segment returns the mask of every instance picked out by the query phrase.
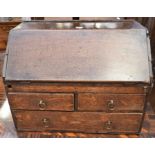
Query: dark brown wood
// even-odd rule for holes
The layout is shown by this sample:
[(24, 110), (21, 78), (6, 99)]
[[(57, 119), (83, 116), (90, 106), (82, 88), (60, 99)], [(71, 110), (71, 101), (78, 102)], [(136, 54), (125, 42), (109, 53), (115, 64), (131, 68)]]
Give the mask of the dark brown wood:
[(31, 17), (31, 20), (44, 20), (44, 17)]
[(142, 112), (144, 108), (145, 97), (144, 95), (132, 94), (112, 94), (94, 93), (79, 93), (78, 96), (78, 110), (81, 111), (97, 111), (114, 112), (131, 112), (135, 111)]
[(8, 94), (8, 98), (10, 102), (10, 104), (12, 109), (17, 109), (38, 110), (54, 110), (69, 111), (73, 111), (74, 109), (74, 94), (54, 93), (10, 93)]
[(66, 83), (53, 83), (39, 82), (41, 83), (23, 82), (6, 82), (6, 88), (8, 92), (21, 92), (19, 91), (26, 92), (100, 92), (108, 94), (129, 94), (127, 93), (134, 94), (145, 94), (147, 90), (148, 88), (149, 90), (149, 86), (147, 85), (142, 84), (142, 85), (135, 83), (137, 84), (128, 85), (130, 84), (116, 84), (110, 83), (112, 84), (102, 83)]
[(122, 133), (131, 134), (140, 133), (144, 115), (144, 108), (146, 104), (148, 94), (150, 90), (152, 82), (151, 59), (148, 36), (145, 28), (141, 26), (137, 23), (132, 21), (108, 21), (104, 22), (76, 21), (66, 22), (26, 22), (11, 31), (7, 50), (6, 61), (4, 68), (3, 76), (8, 97), (15, 125), (19, 132), (45, 132), (73, 132), (89, 134), (90, 133), (102, 133), (117, 134)]
[[(78, 82), (82, 81), (87, 82), (139, 82), (150, 83), (150, 72), (148, 66), (150, 62), (146, 59), (148, 56), (148, 46), (146, 33), (146, 29), (141, 26), (137, 23), (132, 21), (120, 21), (118, 22), (100, 22), (96, 24), (83, 22), (79, 23), (83, 29), (79, 29), (74, 26), (75, 22), (66, 23), (62, 23), (63, 28), (58, 28), (61, 23), (47, 22), (28, 22), (20, 25), (20, 31), (18, 28), (11, 31), (10, 36), (8, 50), (8, 60), (5, 78), (6, 80), (25, 81), (61, 81)], [(95, 24), (94, 29), (90, 28), (91, 24)], [(67, 25), (73, 25), (73, 27), (66, 28)], [(116, 27), (112, 29), (113, 25)], [(138, 68), (141, 66), (142, 70)]]
[(19, 132), (18, 130), (18, 134), (14, 127), (14, 122), (13, 124), (12, 116), (10, 110), (8, 106), (8, 102), (4, 102), (5, 100), (4, 101), (3, 99), (3, 104), (0, 108), (0, 110), (2, 113), (7, 110), (2, 108), (4, 107), (8, 107), (8, 112), (7, 117), (2, 117), (4, 116), (0, 115), (0, 138), (15, 138), (19, 137), (36, 138), (76, 138), (76, 137), (81, 138), (103, 138), (154, 138), (155, 136), (155, 113), (154, 113), (152, 108), (149, 103), (148, 101), (147, 105), (146, 112), (142, 128), (141, 132), (138, 134), (101, 134), (97, 133), (97, 134), (94, 133), (92, 134), (76, 132), (56, 132), (52, 131), (48, 132), (49, 131), (35, 132)]
[(142, 116), (141, 112), (136, 114), (134, 113), (130, 114), (124, 113), (118, 113), (116, 114), (112, 113), (110, 114), (98, 112), (53, 112), (45, 111), (47, 112), (39, 111), (14, 111), (14, 113), (17, 125), (17, 130), (20, 131), (48, 131), (52, 130), (53, 131), (72, 131), (76, 132), (95, 133), (111, 133), (116, 132), (121, 133), (126, 132), (132, 133), (139, 132), (140, 124)]

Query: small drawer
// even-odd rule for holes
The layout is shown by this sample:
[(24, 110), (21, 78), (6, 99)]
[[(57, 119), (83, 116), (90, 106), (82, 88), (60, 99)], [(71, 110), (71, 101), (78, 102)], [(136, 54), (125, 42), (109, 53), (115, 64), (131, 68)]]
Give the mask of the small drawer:
[(98, 111), (115, 112), (136, 112), (142, 112), (144, 108), (145, 99), (145, 95), (131, 94), (111, 94), (93, 93), (79, 93), (78, 96), (78, 110), (81, 111)]
[(73, 132), (94, 133), (137, 133), (139, 132), (142, 118), (142, 114), (140, 113), (130, 113), (132, 114), (124, 113), (113, 113), (93, 112), (68, 112), (36, 111), (13, 111), (15, 117), (17, 130), (20, 131), (68, 131)]
[(11, 107), (11, 109), (19, 109), (36, 110), (54, 110), (69, 111), (73, 111), (74, 109), (74, 95), (70, 93), (9, 93), (8, 95), (9, 103)]

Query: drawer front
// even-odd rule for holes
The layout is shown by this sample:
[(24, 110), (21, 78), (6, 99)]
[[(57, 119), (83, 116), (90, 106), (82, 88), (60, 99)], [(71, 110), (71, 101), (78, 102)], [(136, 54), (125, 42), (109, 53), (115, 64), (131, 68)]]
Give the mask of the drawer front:
[(139, 131), (142, 117), (142, 114), (134, 113), (130, 114), (126, 113), (119, 113), (117, 114), (113, 113), (109, 114), (100, 112), (61, 112), (41, 111), (14, 111), (17, 129), (19, 131), (70, 131), (74, 132), (95, 133), (119, 133), (117, 132), (124, 133), (135, 133)]
[(74, 95), (70, 93), (67, 94), (63, 93), (9, 93), (8, 96), (9, 102), (11, 106), (11, 109), (19, 109), (36, 110), (56, 110), (69, 111), (73, 111), (74, 109)]
[(79, 93), (78, 96), (78, 110), (81, 111), (98, 111), (115, 112), (119, 111), (122, 112), (126, 112), (124, 111), (133, 112), (142, 112), (144, 107), (145, 99), (145, 95), (127, 94), (111, 94), (93, 93)]

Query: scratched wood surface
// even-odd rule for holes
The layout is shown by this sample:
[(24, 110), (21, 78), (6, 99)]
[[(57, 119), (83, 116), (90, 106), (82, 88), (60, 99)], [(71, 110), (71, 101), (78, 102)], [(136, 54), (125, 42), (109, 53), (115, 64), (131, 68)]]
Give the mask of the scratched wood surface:
[[(88, 135), (81, 133), (58, 133), (60, 132), (49, 133), (43, 132), (45, 133), (35, 132), (31, 132), (27, 133), (27, 132), (22, 133), (18, 133), (18, 136), (14, 127), (14, 126), (11, 115), (8, 105), (8, 104), (4, 99), (2, 94), (2, 101), (4, 101), (0, 103), (1, 106), (0, 111), (0, 137), (7, 138), (11, 138), (20, 136), (21, 137), (37, 137), (35, 138), (44, 137), (118, 137), (122, 138), (129, 137), (150, 137), (155, 137), (155, 115), (152, 110), (152, 108), (148, 102), (147, 110), (144, 121), (142, 131), (140, 135), (120, 135), (94, 134), (86, 134)], [(154, 102), (154, 97), (151, 100), (153, 104)]]
[[(48, 22), (25, 22), (20, 25), (18, 31), (17, 28), (11, 31), (9, 35), (9, 39), (7, 51), (8, 52), (7, 67), (5, 73), (5, 81), (53, 81), (86, 82), (127, 82), (140, 82), (149, 83), (151, 75), (149, 71), (148, 62), (147, 42), (146, 29), (139, 24), (133, 21), (123, 20), (125, 21), (113, 22), (97, 22), (103, 26), (96, 29), (95, 27), (89, 32), (90, 28), (88, 24), (96, 24), (94, 23), (79, 22), (80, 26), (84, 26), (82, 30), (76, 28), (76, 22), (61, 23), (63, 26), (60, 30), (57, 26), (58, 23)], [(109, 29), (112, 23), (116, 28), (112, 30)], [(66, 29), (65, 24), (69, 24), (73, 26)], [(142, 70), (138, 69), (141, 65)], [(107, 28), (104, 24), (109, 25)]]
[(155, 114), (152, 109), (152, 108), (148, 102), (147, 106), (147, 109), (141, 133), (138, 135), (132, 135), (134, 134), (129, 135), (121, 134), (121, 135), (103, 134), (90, 134), (76, 133), (64, 132), (66, 133), (54, 132), (22, 132), (17, 134), (17, 133), (14, 126), (10, 110), (7, 100), (4, 100), (3, 103), (0, 108), (0, 138), (15, 138), (19, 137), (36, 138), (46, 138), (50, 137), (57, 138), (64, 138), (62, 137), (69, 138), (87, 138), (85, 137), (90, 138), (100, 137), (105, 138), (103, 137), (110, 138), (128, 138), (126, 137), (132, 138), (136, 138), (140, 137), (147, 138), (151, 138), (155, 137)]

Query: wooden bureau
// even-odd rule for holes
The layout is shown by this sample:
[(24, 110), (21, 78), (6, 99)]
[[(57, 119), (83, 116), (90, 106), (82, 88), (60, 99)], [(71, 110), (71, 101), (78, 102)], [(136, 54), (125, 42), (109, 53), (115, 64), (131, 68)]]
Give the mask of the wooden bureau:
[(63, 133), (68, 132), (75, 132), (87, 134), (90, 133), (111, 133), (116, 134), (121, 133), (130, 134), (140, 133), (145, 111), (145, 107), (148, 95), (152, 86), (152, 72), (151, 63), (150, 46), (147, 30), (138, 23), (131, 20), (127, 21), (123, 21), (80, 21), (26, 22), (19, 25), (10, 32), (4, 66), (3, 77), (7, 94), (15, 125), (18, 133), (27, 132), (59, 132)]

